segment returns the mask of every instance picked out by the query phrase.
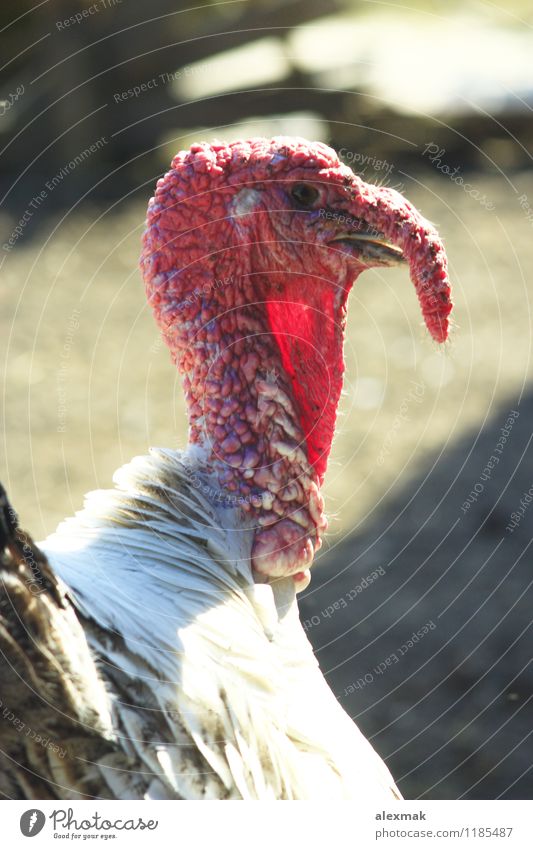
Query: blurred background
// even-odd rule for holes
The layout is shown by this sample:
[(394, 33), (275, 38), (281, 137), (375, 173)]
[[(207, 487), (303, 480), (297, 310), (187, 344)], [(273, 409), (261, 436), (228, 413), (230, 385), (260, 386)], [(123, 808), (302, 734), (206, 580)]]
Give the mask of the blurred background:
[(146, 204), (155, 182), (177, 150), (194, 141), (284, 133), (330, 143), (359, 175), (401, 190), (439, 228), (447, 246), (454, 288), (455, 326), (450, 343), (441, 351), (424, 332), (415, 294), (403, 268), (363, 274), (351, 298), (346, 354), (347, 380), (325, 491), (331, 522), (328, 538), (301, 604), (302, 619), (333, 691), (385, 758), (407, 798), (531, 798), (533, 790), (532, 543), (533, 514), (531, 312), (533, 241), (533, 9), (529, 2), (373, 2), (366, 0), (232, 0), (188, 6), (178, 0), (41, 0), (4, 0), (0, 8), (0, 353), (2, 428), (0, 473), (24, 524), (39, 539), (80, 506), (85, 491), (109, 484), (114, 469), (151, 445), (184, 446), (187, 430), (179, 382), (146, 307), (137, 264)]

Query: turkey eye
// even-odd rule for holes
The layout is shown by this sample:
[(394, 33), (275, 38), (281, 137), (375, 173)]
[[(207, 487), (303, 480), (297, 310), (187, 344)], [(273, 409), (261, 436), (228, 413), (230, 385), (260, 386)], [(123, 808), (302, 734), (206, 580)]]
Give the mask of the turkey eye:
[(300, 205), (304, 207), (311, 207), (318, 197), (319, 193), (315, 187), (306, 183), (299, 183), (294, 185), (291, 191), (291, 195), (298, 203)]

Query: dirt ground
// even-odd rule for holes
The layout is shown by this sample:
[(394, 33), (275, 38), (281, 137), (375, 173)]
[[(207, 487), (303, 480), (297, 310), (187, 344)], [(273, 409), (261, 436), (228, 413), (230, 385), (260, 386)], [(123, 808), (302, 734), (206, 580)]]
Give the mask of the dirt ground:
[[(506, 528), (533, 480), (530, 445), (533, 413), (530, 309), (533, 230), (518, 199), (525, 194), (533, 201), (533, 175), (520, 173), (508, 177), (472, 175), (471, 182), (495, 205), (490, 211), (448, 179), (426, 174), (405, 177), (407, 196), (438, 226), (448, 248), (454, 292), (456, 324), (451, 342), (442, 350), (426, 336), (412, 285), (404, 268), (368, 272), (360, 278), (351, 298), (346, 350), (347, 372), (342, 408), (325, 489), (332, 527), (312, 583), (302, 602), (302, 616), (334, 691), (385, 756), (407, 797), (532, 798), (531, 738), (533, 689), (530, 574), (533, 506), (510, 533)], [(25, 234), (10, 253), (0, 255), (0, 350), (5, 434), (0, 461), (0, 474), (26, 527), (39, 539), (80, 506), (85, 491), (109, 484), (114, 469), (151, 445), (183, 446), (187, 430), (179, 382), (145, 304), (136, 262), (146, 203), (135, 201), (108, 209), (81, 207), (32, 234)], [(497, 465), (485, 470), (512, 410), (517, 412)], [(377, 577), (366, 588), (360, 583), (373, 572)], [(476, 497), (463, 507), (477, 484)]]

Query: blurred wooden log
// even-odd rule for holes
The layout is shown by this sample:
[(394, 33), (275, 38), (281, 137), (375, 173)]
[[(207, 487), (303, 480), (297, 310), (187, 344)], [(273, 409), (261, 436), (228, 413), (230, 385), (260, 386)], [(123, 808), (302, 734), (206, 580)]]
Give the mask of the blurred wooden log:
[[(0, 100), (23, 84), (24, 93), (0, 120), (0, 197), (8, 192), (8, 203), (20, 217), (29, 201), (51, 178), (100, 138), (106, 141), (61, 181), (47, 199), (47, 208), (71, 204), (87, 192), (115, 197), (144, 182), (151, 183), (162, 166), (156, 150), (163, 134), (179, 137), (180, 128), (225, 125), (255, 116), (306, 110), (315, 112), (329, 124), (329, 139), (334, 145), (371, 151), (377, 156), (423, 167), (419, 149), (403, 141), (414, 138), (441, 144), (449, 157), (456, 157), (465, 168), (484, 166), (469, 139), (505, 137), (505, 130), (490, 117), (472, 114), (450, 119), (451, 128), (422, 116), (406, 116), (365, 97), (364, 92), (323, 91), (312, 73), (304, 73), (294, 68), (277, 85), (238, 90), (191, 102), (177, 100), (172, 83), (159, 83), (138, 96), (120, 97), (121, 93), (220, 53), (268, 37), (282, 39), (295, 28), (353, 5), (346, 0), (263, 0), (222, 4), (189, 10), (184, 2), (173, 0), (152, 0), (150, 6), (115, 0), (51, 0), (9, 27), (5, 54), (11, 61), (0, 89)], [(527, 149), (532, 136), (528, 114), (506, 114), (506, 126)], [(0, 21), (13, 19), (27, 8), (8, 0), (0, 12)], [(33, 50), (24, 52), (23, 47), (38, 42)]]

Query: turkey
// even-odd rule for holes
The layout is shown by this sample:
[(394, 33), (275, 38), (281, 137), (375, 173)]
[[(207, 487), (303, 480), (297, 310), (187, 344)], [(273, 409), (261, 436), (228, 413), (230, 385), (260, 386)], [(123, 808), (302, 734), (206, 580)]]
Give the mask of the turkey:
[(386, 766), (336, 700), (321, 673), (299, 620), (296, 594), (309, 584), (311, 564), (327, 527), (321, 493), (343, 380), (343, 343), (348, 293), (359, 274), (369, 267), (407, 263), (429, 333), (439, 344), (447, 339), (451, 302), (445, 253), (435, 229), (397, 191), (364, 183), (325, 144), (282, 137), (225, 143), (199, 143), (177, 154), (149, 202), (141, 261), (148, 302), (182, 378), (190, 420), (187, 450), (154, 449), (115, 472), (113, 489), (88, 493), (83, 509), (37, 546), (21, 532), (4, 498), (1, 618), (2, 705), (47, 744), (15, 730), (14, 720), (0, 721), (1, 791), (10, 798), (301, 799), (393, 800), (401, 797)]

